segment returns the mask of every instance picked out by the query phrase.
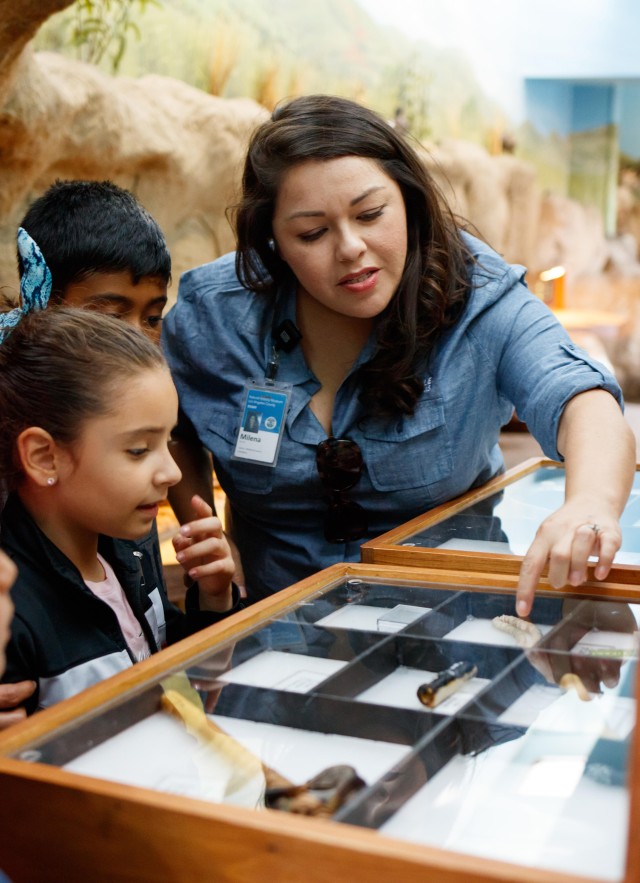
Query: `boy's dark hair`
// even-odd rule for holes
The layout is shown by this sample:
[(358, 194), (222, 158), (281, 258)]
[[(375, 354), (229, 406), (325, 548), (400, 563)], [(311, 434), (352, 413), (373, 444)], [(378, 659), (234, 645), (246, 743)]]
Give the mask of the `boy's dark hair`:
[[(168, 284), (171, 276), (171, 260), (164, 236), (158, 224), (132, 193), (108, 181), (57, 180), (46, 192), (31, 204), (20, 224), (37, 243), (52, 274), (52, 303), (61, 304), (67, 287), (96, 273), (110, 273), (129, 272), (135, 285), (144, 277), (157, 277)], [(18, 271), (22, 278), (23, 268), (18, 254)]]

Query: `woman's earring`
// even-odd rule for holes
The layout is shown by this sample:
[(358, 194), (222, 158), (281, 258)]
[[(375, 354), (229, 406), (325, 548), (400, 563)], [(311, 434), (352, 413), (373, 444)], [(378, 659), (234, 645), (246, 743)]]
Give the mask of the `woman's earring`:
[(55, 485), (57, 481), (57, 477), (51, 476), (47, 478), (47, 482), (46, 482), (49, 487), (51, 487)]

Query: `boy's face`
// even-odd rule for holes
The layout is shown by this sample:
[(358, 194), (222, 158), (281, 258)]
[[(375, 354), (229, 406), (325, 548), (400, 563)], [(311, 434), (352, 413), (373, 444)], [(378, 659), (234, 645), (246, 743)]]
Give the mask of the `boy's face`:
[(161, 332), (162, 313), (167, 301), (167, 284), (158, 277), (143, 277), (135, 285), (128, 271), (109, 273), (96, 273), (79, 282), (70, 283), (64, 291), (63, 305), (91, 309), (123, 320), (135, 326), (154, 342), (159, 345)]

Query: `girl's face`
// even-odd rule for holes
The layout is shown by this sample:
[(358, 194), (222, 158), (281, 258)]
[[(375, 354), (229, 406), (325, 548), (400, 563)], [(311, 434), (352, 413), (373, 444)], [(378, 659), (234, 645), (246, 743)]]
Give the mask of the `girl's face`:
[(350, 156), (323, 161), (310, 160), (295, 166), (286, 172), (281, 181), (273, 221), (274, 235), (280, 255), (299, 281), (302, 294), (306, 293), (330, 310), (341, 315), (369, 320), (380, 314), (393, 298), (403, 273), (407, 251), (407, 233), (405, 203), (400, 188), (372, 159)]
[(147, 369), (122, 384), (123, 392), (117, 392), (109, 413), (86, 421), (77, 440), (70, 447), (61, 448), (57, 484), (52, 490), (56, 495), (56, 517), (69, 537), (80, 538), (84, 535), (102, 534), (125, 539), (137, 539), (149, 533), (159, 505), (166, 498), (168, 489), (180, 480), (181, 473), (169, 450), (171, 434), (177, 419), (178, 398), (168, 369), (158, 367)]
[(0, 674), (4, 673), (5, 665), (5, 648), (10, 636), (10, 625), (13, 614), (13, 605), (9, 593), (10, 588), (14, 581), (17, 574), (17, 569), (11, 560), (4, 552), (0, 551)]

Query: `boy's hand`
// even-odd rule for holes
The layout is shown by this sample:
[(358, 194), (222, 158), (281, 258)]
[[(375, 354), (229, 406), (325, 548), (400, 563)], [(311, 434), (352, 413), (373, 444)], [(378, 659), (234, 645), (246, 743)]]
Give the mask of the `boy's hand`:
[(35, 681), (29, 680), (19, 682), (0, 684), (0, 730), (5, 729), (14, 724), (26, 718), (26, 711), (23, 704), (34, 692), (37, 686)]
[(200, 496), (194, 495), (191, 502), (195, 516), (194, 520), (182, 526), (179, 533), (172, 539), (177, 559), (191, 579), (198, 582), (200, 593), (200, 609), (215, 612), (224, 612), (230, 609), (232, 604), (232, 592), (231, 583), (235, 568), (229, 545), (224, 535), (221, 522), (213, 513), (212, 509)]

